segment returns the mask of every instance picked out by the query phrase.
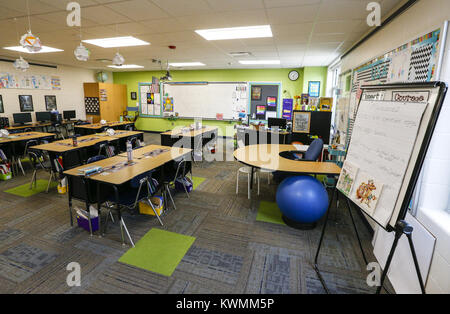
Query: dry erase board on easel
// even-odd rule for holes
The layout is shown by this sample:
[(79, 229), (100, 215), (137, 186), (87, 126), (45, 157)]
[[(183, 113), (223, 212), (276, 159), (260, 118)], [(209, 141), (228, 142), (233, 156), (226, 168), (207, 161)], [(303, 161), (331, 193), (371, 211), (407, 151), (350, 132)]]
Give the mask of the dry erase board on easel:
[[(398, 220), (404, 219), (427, 151), (447, 88), (444, 83), (429, 83), (396, 84), (372, 86), (364, 86), (355, 121), (353, 131), (346, 158), (338, 183), (337, 188), (378, 224), (385, 229), (394, 228)], [(374, 99), (365, 95), (383, 93), (383, 99)]]

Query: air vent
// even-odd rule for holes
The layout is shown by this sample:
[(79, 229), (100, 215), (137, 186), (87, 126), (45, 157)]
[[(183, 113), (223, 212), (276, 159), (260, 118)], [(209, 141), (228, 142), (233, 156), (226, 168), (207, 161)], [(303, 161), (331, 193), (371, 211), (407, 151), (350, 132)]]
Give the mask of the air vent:
[(228, 54), (232, 57), (248, 57), (252, 56), (252, 53), (250, 52), (231, 52)]

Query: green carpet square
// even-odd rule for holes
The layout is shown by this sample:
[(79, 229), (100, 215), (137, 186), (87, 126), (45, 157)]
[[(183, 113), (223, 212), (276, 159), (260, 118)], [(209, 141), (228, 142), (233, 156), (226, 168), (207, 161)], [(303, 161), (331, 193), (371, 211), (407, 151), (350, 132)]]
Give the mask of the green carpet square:
[[(33, 185), (32, 189), (29, 189), (30, 185), (30, 183), (25, 184), (5, 191), (7, 193), (22, 197), (29, 197), (42, 192), (45, 192), (47, 188), (48, 182), (47, 180), (37, 180), (36, 185), (36, 187)], [(56, 182), (52, 182), (51, 181), (50, 188), (54, 188), (58, 185)]]
[(136, 243), (135, 247), (127, 251), (118, 261), (127, 264), (153, 272), (167, 276), (171, 276), (174, 271), (195, 240), (195, 238), (155, 228), (153, 228)]
[(271, 223), (285, 225), (285, 224), (282, 219), (282, 214), (276, 203), (274, 202), (261, 201), (259, 206), (257, 215), (256, 220), (258, 221)]
[(203, 183), (206, 179), (207, 178), (197, 177), (194, 176), (193, 179), (193, 188), (194, 190)]

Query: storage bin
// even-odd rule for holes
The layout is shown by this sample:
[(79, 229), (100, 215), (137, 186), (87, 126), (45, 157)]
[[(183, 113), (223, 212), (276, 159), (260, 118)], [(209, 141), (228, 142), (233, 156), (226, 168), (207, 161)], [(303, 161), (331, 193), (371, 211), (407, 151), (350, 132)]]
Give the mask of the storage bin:
[[(161, 215), (163, 211), (164, 207), (163, 197), (159, 196), (151, 197), (151, 201), (154, 207), (158, 214), (159, 215)], [(140, 202), (139, 205), (139, 210), (140, 214), (150, 215), (155, 216), (155, 214), (151, 206), (149, 205), (145, 202)]]
[[(78, 226), (84, 229), (89, 232), (90, 231), (89, 224), (89, 220), (85, 218), (78, 215), (77, 216), (77, 220)], [(91, 218), (92, 232), (94, 232), (98, 230), (99, 228), (99, 223), (98, 225), (99, 219), (98, 221), (99, 217), (93, 217), (95, 218)]]

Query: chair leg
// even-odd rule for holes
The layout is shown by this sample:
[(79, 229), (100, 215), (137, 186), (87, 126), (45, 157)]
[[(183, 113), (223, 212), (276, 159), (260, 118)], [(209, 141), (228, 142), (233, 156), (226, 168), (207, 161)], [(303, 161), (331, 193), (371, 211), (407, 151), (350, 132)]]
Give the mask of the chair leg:
[(127, 228), (123, 219), (123, 218), (122, 216), (120, 222), (123, 227), (123, 228), (125, 231), (132, 246), (133, 247), (135, 247), (134, 243), (130, 234)]
[(184, 189), (186, 194), (188, 198), (190, 198), (189, 194), (185, 185), (183, 184)]
[(37, 172), (36, 168), (33, 172), (31, 181), (29, 189), (31, 190), (33, 188), (33, 184), (37, 184), (35, 183), (36, 181), (35, 179)]
[(50, 192), (49, 191), (50, 186), (53, 178), (54, 178), (54, 174), (53, 171), (51, 171), (50, 176), (48, 182), (46, 193)]
[(238, 194), (238, 190), (239, 178), (239, 171), (237, 172), (236, 187), (236, 194)]
[(170, 198), (175, 210), (176, 210), (176, 206), (172, 196), (168, 185), (166, 186), (167, 192)]
[(162, 227), (163, 225), (164, 227), (164, 225), (161, 219), (159, 214), (157, 212), (152, 203), (150, 198), (147, 198), (147, 200), (151, 207), (158, 220)]
[(251, 197), (251, 192), (250, 188), (251, 182), (251, 177), (249, 173), (248, 176), (248, 199), (252, 198)]
[(18, 158), (18, 164), (24, 176), (26, 175), (21, 162), (20, 158)]
[(256, 172), (258, 173), (256, 173), (257, 177), (258, 188), (257, 195), (260, 195), (260, 173)]
[(266, 173), (268, 174), (268, 185), (270, 185), (270, 179), (271, 173), (270, 172)]

